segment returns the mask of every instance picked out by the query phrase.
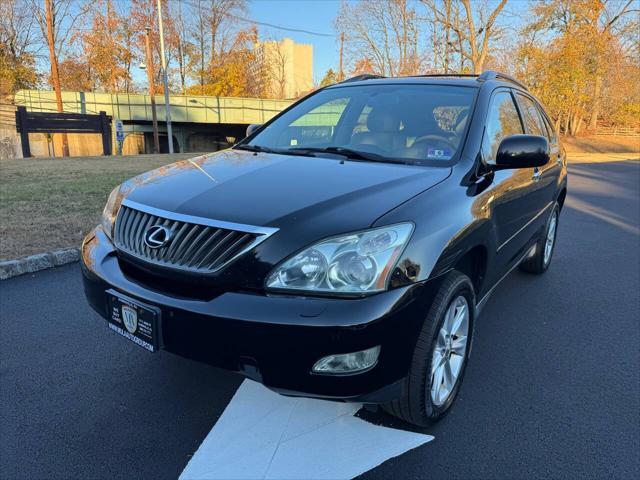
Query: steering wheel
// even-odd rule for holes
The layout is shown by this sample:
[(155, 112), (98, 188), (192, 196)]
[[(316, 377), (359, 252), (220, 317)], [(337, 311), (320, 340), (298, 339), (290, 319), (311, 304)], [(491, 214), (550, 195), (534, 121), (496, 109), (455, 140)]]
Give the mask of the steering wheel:
[(442, 148), (442, 147), (450, 149), (453, 153), (457, 148), (448, 138), (438, 135), (426, 135), (416, 139), (413, 144), (412, 147), (432, 146), (438, 148)]

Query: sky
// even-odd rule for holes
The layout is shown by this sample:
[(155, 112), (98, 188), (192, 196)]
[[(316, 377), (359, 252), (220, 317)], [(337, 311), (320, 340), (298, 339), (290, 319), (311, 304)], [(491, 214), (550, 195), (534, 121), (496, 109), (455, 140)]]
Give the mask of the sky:
[[(321, 35), (284, 30), (257, 24), (260, 40), (269, 39), (280, 40), (284, 38), (290, 38), (297, 43), (313, 44), (313, 81), (319, 83), (329, 68), (333, 68), (337, 73), (338, 67), (338, 45), (334, 25), (340, 5), (340, 0), (248, 0), (248, 12), (243, 16), (256, 22), (262, 22), (296, 30), (306, 30), (313, 33), (320, 33)], [(146, 72), (135, 68), (133, 74), (135, 82), (146, 85)], [(242, 22), (241, 27), (246, 28), (246, 24)], [(117, 0), (125, 3), (130, 0)], [(174, 2), (177, 0), (168, 0)]]
[[(248, 0), (248, 11), (241, 16), (257, 24), (260, 40), (268, 39), (279, 40), (287, 37), (298, 43), (304, 43), (313, 45), (313, 79), (316, 84), (321, 81), (328, 69), (338, 72), (339, 43), (334, 25), (340, 9), (341, 0)], [(516, 13), (528, 5), (528, 0), (509, 0), (509, 7), (502, 14), (503, 19), (513, 28), (518, 26), (520, 20)], [(136, 68), (133, 73), (134, 81), (142, 84), (146, 84), (146, 75), (143, 71)], [(130, 5), (130, 0), (114, 0), (124, 7)], [(242, 29), (247, 27), (247, 22), (239, 22)], [(489, 5), (493, 5), (499, 0), (488, 0)], [(48, 64), (43, 64), (43, 71), (48, 70)], [(174, 4), (181, 0), (167, 0)], [(42, 55), (42, 62), (46, 62), (46, 55)], [(283, 28), (277, 28), (263, 24), (275, 25)]]
[(279, 39), (287, 37), (298, 43), (313, 44), (313, 51), (314, 81), (319, 82), (329, 68), (338, 69), (338, 44), (335, 31), (334, 24), (340, 5), (340, 0), (252, 0), (249, 4), (249, 17), (257, 22), (262, 22), (274, 24), (284, 27), (303, 30), (331, 35), (330, 37), (314, 35), (298, 32), (292, 32), (258, 25), (260, 37)]

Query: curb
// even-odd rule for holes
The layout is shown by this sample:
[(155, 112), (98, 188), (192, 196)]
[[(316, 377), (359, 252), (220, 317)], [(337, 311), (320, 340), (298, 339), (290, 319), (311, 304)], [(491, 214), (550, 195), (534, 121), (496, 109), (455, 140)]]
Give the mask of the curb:
[(78, 248), (68, 248), (34, 255), (15, 260), (0, 261), (0, 280), (4, 280), (27, 273), (31, 273), (75, 262), (80, 259), (80, 253)]
[(575, 164), (594, 164), (627, 161), (635, 162), (640, 160), (640, 156), (634, 153), (623, 153), (619, 154), (567, 154), (567, 165)]

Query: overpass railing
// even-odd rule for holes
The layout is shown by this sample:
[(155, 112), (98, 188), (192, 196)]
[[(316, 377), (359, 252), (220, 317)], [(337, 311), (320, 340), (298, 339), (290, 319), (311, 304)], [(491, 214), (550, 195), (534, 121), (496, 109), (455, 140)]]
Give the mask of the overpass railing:
[[(292, 103), (292, 100), (283, 100), (252, 98), (170, 95), (171, 122), (241, 124), (264, 123)], [(67, 92), (62, 92), (64, 112), (86, 114), (97, 114), (101, 111), (124, 122), (152, 121), (150, 95), (121, 93)], [(54, 91), (20, 90), (14, 96), (14, 104), (24, 106), (31, 112), (57, 112)], [(156, 95), (158, 121), (165, 122), (164, 96)]]

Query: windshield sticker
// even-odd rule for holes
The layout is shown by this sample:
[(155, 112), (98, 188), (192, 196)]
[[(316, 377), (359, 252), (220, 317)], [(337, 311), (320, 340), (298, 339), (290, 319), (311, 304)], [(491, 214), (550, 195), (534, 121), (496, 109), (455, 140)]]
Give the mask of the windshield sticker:
[(432, 159), (450, 159), (452, 155), (452, 153), (450, 149), (443, 148), (445, 149), (428, 148), (427, 154), (427, 158)]

